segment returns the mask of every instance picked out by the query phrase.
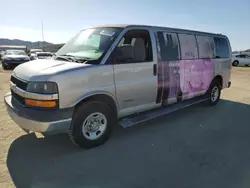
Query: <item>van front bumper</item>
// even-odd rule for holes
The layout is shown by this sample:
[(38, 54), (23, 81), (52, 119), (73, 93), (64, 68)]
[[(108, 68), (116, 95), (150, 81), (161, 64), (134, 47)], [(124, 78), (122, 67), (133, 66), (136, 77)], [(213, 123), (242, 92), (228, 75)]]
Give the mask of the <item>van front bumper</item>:
[(12, 97), (11, 93), (9, 93), (4, 96), (5, 106), (6, 104), (7, 111), (12, 120), (21, 128), (27, 132), (32, 131), (36, 132), (54, 134), (59, 133), (63, 133), (67, 132), (70, 126), (71, 120), (73, 113), (73, 108), (65, 109), (50, 110), (46, 110), (34, 109), (26, 107), (21, 104)]

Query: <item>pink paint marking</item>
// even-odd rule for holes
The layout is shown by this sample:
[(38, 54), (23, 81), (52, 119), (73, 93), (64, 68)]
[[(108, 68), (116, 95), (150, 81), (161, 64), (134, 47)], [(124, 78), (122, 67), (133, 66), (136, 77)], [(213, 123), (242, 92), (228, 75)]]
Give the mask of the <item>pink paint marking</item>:
[(180, 63), (180, 83), (182, 92), (185, 93), (191, 94), (207, 90), (213, 78), (215, 69), (215, 60), (204, 59), (199, 59), (195, 60), (181, 60)]

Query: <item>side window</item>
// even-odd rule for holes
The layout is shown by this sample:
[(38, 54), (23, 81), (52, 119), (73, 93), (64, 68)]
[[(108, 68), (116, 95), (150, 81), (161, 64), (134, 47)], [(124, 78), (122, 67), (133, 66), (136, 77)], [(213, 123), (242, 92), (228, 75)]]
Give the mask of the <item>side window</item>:
[(180, 43), (181, 51), (181, 59), (187, 60), (194, 59), (198, 59), (198, 50), (195, 36), (194, 35), (186, 34), (178, 34)]
[(171, 61), (178, 60), (180, 59), (179, 44), (178, 37), (176, 33), (175, 33), (157, 32), (158, 40), (159, 41), (161, 57), (162, 61)]
[(135, 42), (137, 38), (132, 38), (131, 43), (132, 46), (136, 45), (135, 44)]
[(205, 36), (196, 36), (199, 52), (199, 58), (214, 58), (215, 56), (215, 47), (213, 37)]
[(216, 53), (216, 58), (226, 58), (230, 57), (229, 46), (227, 40), (225, 38), (215, 37), (214, 38), (215, 47)]
[(125, 38), (121, 38), (123, 39), (118, 43), (118, 47), (122, 46), (124, 43)]
[[(153, 61), (152, 47), (150, 35), (148, 31), (144, 30), (132, 30), (127, 32), (119, 43), (118, 46), (119, 47), (126, 45), (130, 45), (132, 47), (133, 55), (133, 59), (126, 63), (131, 63), (148, 62)], [(118, 64), (122, 62), (117, 62)]]

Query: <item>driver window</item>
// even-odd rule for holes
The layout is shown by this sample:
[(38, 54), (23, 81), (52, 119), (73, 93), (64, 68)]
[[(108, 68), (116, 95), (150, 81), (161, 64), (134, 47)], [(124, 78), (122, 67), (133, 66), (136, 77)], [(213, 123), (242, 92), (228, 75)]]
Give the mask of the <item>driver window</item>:
[(124, 43), (125, 38), (121, 38), (123, 39), (119, 42), (118, 47), (122, 46)]
[[(133, 58), (126, 63), (133, 63), (148, 62), (153, 61), (151, 40), (149, 32), (145, 30), (130, 30), (132, 31), (128, 31), (121, 40), (118, 45), (118, 47), (121, 47), (127, 45), (131, 46), (133, 55), (132, 54)], [(118, 63), (119, 65), (119, 62), (115, 62)]]

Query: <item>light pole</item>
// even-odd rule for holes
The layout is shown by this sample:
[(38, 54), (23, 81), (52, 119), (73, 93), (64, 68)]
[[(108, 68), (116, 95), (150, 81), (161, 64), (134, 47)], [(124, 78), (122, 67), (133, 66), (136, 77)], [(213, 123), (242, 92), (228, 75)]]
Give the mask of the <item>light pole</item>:
[(42, 27), (42, 48), (44, 52), (44, 37), (43, 24), (43, 20), (41, 21)]

